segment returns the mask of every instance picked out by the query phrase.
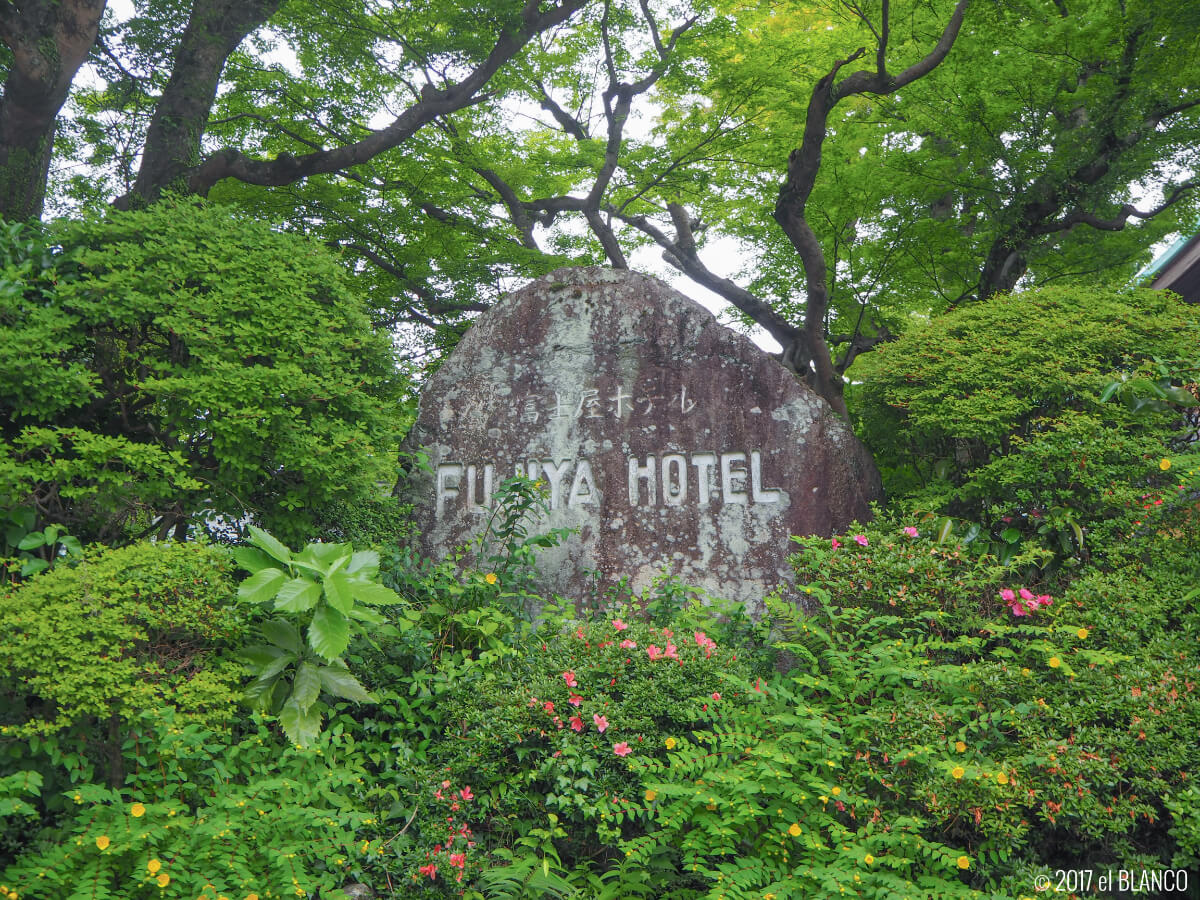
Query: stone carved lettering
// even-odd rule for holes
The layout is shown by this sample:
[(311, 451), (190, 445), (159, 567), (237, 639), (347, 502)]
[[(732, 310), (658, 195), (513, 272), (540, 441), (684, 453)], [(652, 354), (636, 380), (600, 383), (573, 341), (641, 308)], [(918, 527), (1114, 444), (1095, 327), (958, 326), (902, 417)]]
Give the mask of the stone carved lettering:
[[(651, 454), (644, 457), (630, 456), (626, 461), (628, 506), (646, 508), (659, 506), (704, 508), (710, 506), (715, 496), (721, 503), (752, 504), (777, 504), (786, 496), (784, 490), (763, 487), (762, 451), (717, 453), (712, 452)], [(550, 510), (571, 509), (597, 504), (602, 492), (591, 459), (536, 460), (514, 463), (514, 474), (539, 480), (546, 486)], [(436, 478), (436, 518), (455, 514), (460, 496), (467, 509), (489, 509), (496, 485), (495, 474), (499, 464), (446, 462), (438, 464)], [(716, 471), (721, 474), (719, 487), (713, 483)]]

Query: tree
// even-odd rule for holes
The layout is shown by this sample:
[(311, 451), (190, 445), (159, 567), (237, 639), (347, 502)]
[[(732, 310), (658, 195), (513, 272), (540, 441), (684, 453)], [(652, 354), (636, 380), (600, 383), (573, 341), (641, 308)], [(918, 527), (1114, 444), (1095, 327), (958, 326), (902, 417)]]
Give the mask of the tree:
[[(142, 0), (133, 19), (102, 24), (90, 57), (100, 86), (76, 88), (59, 142), (64, 160), (90, 161), (93, 169), (53, 181), (55, 195), (73, 203), (141, 206), (170, 190), (198, 193), (322, 238), (371, 286), (377, 326), (417, 323), (443, 348), (512, 281), (570, 261), (626, 266), (638, 246), (656, 244), (672, 266), (721, 295), (784, 345), (782, 359), (843, 413), (843, 380), (858, 355), (904, 331), (912, 314), (928, 315), (1034, 282), (1129, 277), (1152, 243), (1198, 210), (1194, 176), (1200, 139), (1200, 66), (1189, 50), (1200, 29), (1200, 11), (1187, 0), (964, 0), (816, 0), (731, 9), (703, 0), (563, 0), (558, 4), (449, 6), (213, 0)], [(731, 279), (716, 274), (705, 249), (718, 234), (741, 241), (748, 265)], [(281, 48), (295, 57), (287, 67), (271, 59)]]
[(364, 304), (338, 261), (321, 246), (209, 206), (163, 201), (146, 210), (63, 224), (44, 244), (13, 224), (4, 232), (0, 307), (0, 508), (32, 507), (43, 520), (63, 524), (78, 538), (118, 544), (152, 532), (163, 536), (251, 517), (292, 538), (310, 535), (316, 515), (330, 504), (367, 502), (396, 479), (396, 446), (407, 423), (406, 386), (388, 336), (372, 330)]
[[(881, 0), (741, 10), (736, 21), (702, 18), (672, 47), (665, 47), (644, 4), (646, 40), (664, 60), (651, 64), (663, 72), (659, 129), (649, 137), (614, 142), (630, 112), (626, 95), (644, 93), (651, 77), (618, 77), (639, 62), (605, 44), (600, 63), (581, 62), (609, 75), (600, 85), (609, 138), (604, 166), (581, 151), (594, 141), (587, 116), (570, 116), (548, 95), (541, 99), (555, 126), (578, 144), (575, 181), (554, 197), (514, 181), (486, 180), (526, 241), (561, 213), (582, 214), (612, 265), (624, 265), (628, 246), (648, 236), (685, 275), (720, 294), (784, 345), (783, 359), (843, 412), (842, 379), (856, 357), (904, 328), (911, 313), (927, 315), (1033, 281), (1128, 278), (1151, 244), (1195, 211), (1200, 69), (1188, 53), (1200, 28), (1194, 4), (1123, 4), (1101, 0), (997, 6), (980, 3), (894, 4)], [(755, 260), (738, 281), (720, 277), (702, 261), (704, 242), (714, 234), (737, 235)], [(1160, 199), (1140, 208), (1131, 201), (1136, 186), (1148, 182), (1166, 183)], [(764, 174), (764, 159), (785, 172), (781, 182)], [(573, 108), (590, 108), (574, 91)]]

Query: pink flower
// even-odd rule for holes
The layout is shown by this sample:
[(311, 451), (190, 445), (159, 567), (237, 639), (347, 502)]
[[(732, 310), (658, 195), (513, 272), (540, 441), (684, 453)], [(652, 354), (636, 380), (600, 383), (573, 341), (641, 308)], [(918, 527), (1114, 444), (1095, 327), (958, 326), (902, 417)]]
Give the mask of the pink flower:
[(637, 645), (634, 641), (628, 639), (624, 639), (619, 645), (621, 649), (636, 649)]
[(661, 632), (664, 637), (669, 638), (673, 636), (673, 631), (669, 629), (664, 627)]
[(428, 875), (431, 880), (436, 880), (437, 868), (436, 864), (431, 863), (419, 867), (419, 872), (424, 875)]
[(569, 703), (575, 707), (579, 707), (584, 699), (581, 696), (572, 694), (569, 698)]
[(665, 653), (666, 658), (678, 660), (677, 649), (676, 645), (668, 641)]
[(707, 636), (705, 632), (701, 631), (696, 631), (694, 634), (694, 639), (698, 646), (708, 649), (712, 649), (716, 647), (715, 641)]
[(657, 645), (650, 645), (646, 651), (651, 660), (657, 660), (663, 656), (663, 651)]
[(868, 539), (865, 535), (859, 534), (853, 536), (853, 540), (861, 546), (867, 547), (869, 543)]
[(445, 788), (449, 788), (451, 784), (452, 783), (448, 780), (444, 780), (443, 782), (442, 780), (442, 787)]
[(573, 715), (569, 721), (570, 726), (574, 731), (578, 733), (582, 731), (585, 725), (579, 715)]
[(544, 711), (548, 714), (552, 714), (554, 711), (554, 704), (550, 701), (546, 701), (543, 705)]
[(632, 752), (632, 749), (627, 742), (621, 742), (613, 746), (614, 753), (619, 756), (623, 757)]
[(719, 692), (713, 692), (711, 696), (714, 701), (718, 701), (722, 698)]
[(1015, 593), (1010, 589), (1005, 588), (1000, 591), (1000, 598), (1006, 603), (1012, 603), (1015, 599)]
[(582, 640), (585, 636), (582, 627), (578, 627), (575, 634), (577, 638)]
[(628, 625), (619, 618), (614, 620), (613, 620), (612, 624), (615, 630), (619, 632), (624, 630), (628, 628)]
[(1039, 595), (1037, 599), (1038, 602), (1045, 606), (1050, 606), (1053, 602), (1050, 595)]
[(831, 541), (831, 548), (836, 550), (836, 549), (840, 548), (841, 544), (835, 537)]
[(528, 705), (531, 708), (538, 706), (540, 702), (536, 696), (531, 696)]
[(1014, 603), (1011, 607), (1013, 615), (1019, 617), (1027, 615), (1026, 611), (1022, 607), (1019, 603)]
[(1022, 587), (1018, 592), (1021, 598), (1026, 601), (1034, 599), (1034, 595), (1026, 588)]
[(908, 526), (903, 529), (903, 533), (910, 537), (915, 537), (919, 536), (918, 529), (912, 526)]
[(473, 799), (473, 794), (469, 785), (463, 788), (459, 793), (459, 796), (465, 801), (469, 801)]
[(573, 671), (568, 670), (562, 674), (567, 686), (573, 688), (577, 686), (576, 676)]
[(593, 720), (598, 732), (603, 733), (609, 725), (607, 718), (605, 716), (598, 714), (593, 714)]

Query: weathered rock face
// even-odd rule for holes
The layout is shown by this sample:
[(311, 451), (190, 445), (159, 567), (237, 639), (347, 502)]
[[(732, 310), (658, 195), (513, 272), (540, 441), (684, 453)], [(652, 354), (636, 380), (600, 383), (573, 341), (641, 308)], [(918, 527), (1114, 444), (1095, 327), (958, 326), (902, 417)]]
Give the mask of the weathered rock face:
[(789, 535), (832, 532), (869, 515), (868, 503), (881, 495), (879, 476), (867, 452), (822, 399), (749, 340), (720, 325), (710, 312), (653, 278), (605, 268), (560, 269), (504, 299), (475, 324), (425, 388), (411, 441), (425, 447), (433, 472), (414, 476), (404, 491), (414, 503), (425, 553), (439, 557), (481, 528), (494, 486), (517, 472), (545, 481), (552, 510), (542, 528), (579, 528), (563, 545), (540, 556), (549, 590), (578, 600), (592, 584), (588, 569), (613, 582), (625, 575), (639, 591), (665, 570), (758, 612), (763, 595), (788, 579)]

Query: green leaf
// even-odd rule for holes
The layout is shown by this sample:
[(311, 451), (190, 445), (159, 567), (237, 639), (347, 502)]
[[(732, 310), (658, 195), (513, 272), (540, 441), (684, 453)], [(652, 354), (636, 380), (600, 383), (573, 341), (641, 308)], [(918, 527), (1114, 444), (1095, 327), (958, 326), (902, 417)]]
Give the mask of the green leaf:
[(372, 609), (361, 607), (352, 607), (347, 614), (352, 619), (373, 624), (384, 624), (389, 621), (386, 617)]
[(259, 604), (264, 603), (275, 597), (287, 577), (284, 572), (276, 568), (267, 568), (260, 570), (244, 581), (239, 586), (237, 593), (238, 599), (244, 602)]
[(347, 574), (356, 575), (365, 580), (373, 581), (378, 578), (380, 562), (380, 558), (378, 552), (371, 550), (355, 552), (345, 570)]
[(349, 583), (355, 599), (362, 603), (369, 605), (396, 605), (404, 602), (396, 592), (378, 583), (353, 580)]
[(315, 664), (305, 661), (300, 664), (294, 680), (293, 697), (302, 710), (307, 712), (320, 696), (322, 684), (322, 679)]
[(68, 556), (75, 558), (83, 556), (83, 548), (81, 543), (78, 538), (70, 535), (66, 535), (62, 539), (61, 543)]
[(263, 550), (272, 557), (280, 562), (287, 563), (291, 561), (291, 553), (286, 546), (265, 531), (253, 525), (247, 526), (250, 537), (250, 542)]
[(1122, 383), (1114, 381), (1107, 384), (1102, 391), (1099, 397), (1099, 402), (1106, 402), (1111, 399)]
[(41, 532), (32, 532), (21, 539), (17, 546), (18, 549), (27, 551), (37, 549), (45, 545), (46, 542), (44, 536)]
[(281, 619), (273, 619), (263, 623), (261, 627), (261, 632), (268, 642), (299, 655), (303, 649), (302, 641), (299, 633), (291, 623)]
[(298, 577), (288, 581), (280, 588), (275, 601), (276, 608), (291, 612), (302, 612), (315, 607), (321, 596), (321, 586), (307, 577)]
[(326, 660), (331, 661), (341, 656), (349, 643), (350, 630), (347, 618), (340, 612), (327, 604), (322, 604), (315, 614), (308, 630), (309, 643), (315, 652)]
[(324, 575), (337, 570), (350, 561), (351, 557), (351, 549), (348, 544), (340, 543), (332, 543), (314, 542), (308, 544), (302, 551), (293, 558), (293, 562), (306, 565), (317, 570)]
[(319, 669), (320, 683), (324, 690), (334, 696), (361, 703), (375, 702), (375, 698), (369, 693), (365, 689), (352, 673), (339, 667), (324, 666)]
[(935, 529), (935, 541), (940, 544), (946, 542), (954, 531), (954, 525), (953, 520), (948, 517), (942, 517), (938, 522)]
[(285, 653), (284, 649), (273, 645), (252, 645), (242, 649), (239, 655), (255, 667), (261, 670)]
[(1010, 527), (1001, 532), (1000, 537), (1006, 542), (1011, 544), (1019, 541), (1021, 534), (1017, 528)]
[(241, 546), (233, 549), (233, 556), (238, 565), (243, 569), (251, 573), (255, 573), (262, 569), (277, 566), (277, 560), (255, 547)]
[(48, 568), (49, 564), (46, 560), (38, 558), (32, 558), (25, 561), (20, 570), (20, 576), (25, 577), (40, 573)]
[(320, 733), (322, 718), (319, 708), (313, 707), (306, 710), (301, 707), (294, 694), (285, 702), (280, 713), (280, 723), (290, 741), (298, 745), (305, 746), (313, 741)]
[(354, 605), (354, 598), (351, 592), (351, 584), (345, 572), (337, 571), (326, 577), (323, 582), (326, 598), (330, 605), (342, 612), (349, 614)]

